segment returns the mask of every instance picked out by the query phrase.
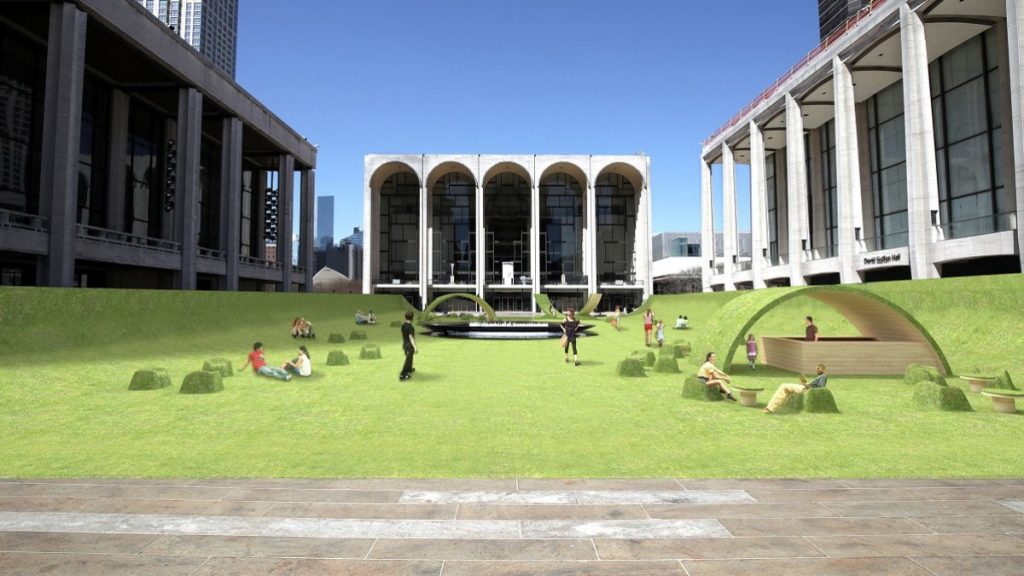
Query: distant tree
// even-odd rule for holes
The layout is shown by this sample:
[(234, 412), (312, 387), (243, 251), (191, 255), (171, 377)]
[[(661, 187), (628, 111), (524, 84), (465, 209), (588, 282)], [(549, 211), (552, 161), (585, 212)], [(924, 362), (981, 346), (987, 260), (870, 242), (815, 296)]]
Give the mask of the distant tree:
[(656, 292), (660, 294), (673, 294), (694, 293), (702, 291), (702, 273), (700, 267), (694, 267), (673, 275), (659, 279), (656, 284)]

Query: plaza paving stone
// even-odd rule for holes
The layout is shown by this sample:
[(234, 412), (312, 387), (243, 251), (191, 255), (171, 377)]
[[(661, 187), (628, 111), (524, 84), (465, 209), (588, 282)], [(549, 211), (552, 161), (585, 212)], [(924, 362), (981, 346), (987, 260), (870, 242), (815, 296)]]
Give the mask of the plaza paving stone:
[(1024, 575), (1024, 481), (975, 479), (845, 480), (529, 479), (317, 480), (291, 479), (183, 480), (82, 479), (30, 480), (4, 479), (0, 481), (0, 576), (65, 575), (331, 575), (335, 574), (441, 576), (581, 575), (700, 576), (733, 574), (947, 576), (966, 574)]

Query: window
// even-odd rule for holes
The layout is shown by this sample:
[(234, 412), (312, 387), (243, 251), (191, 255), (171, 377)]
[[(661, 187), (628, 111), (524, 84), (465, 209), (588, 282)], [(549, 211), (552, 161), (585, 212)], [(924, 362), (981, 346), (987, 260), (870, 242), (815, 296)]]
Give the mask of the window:
[(777, 158), (775, 153), (771, 153), (766, 156), (765, 165), (767, 206), (768, 222), (769, 256), (771, 265), (776, 266), (780, 264), (779, 238), (778, 215), (778, 187), (776, 165)]
[(16, 36), (11, 29), (0, 24), (0, 208), (24, 213), (37, 214), (39, 209), (39, 160), (41, 151), (42, 131), (43, 89), (45, 82), (45, 53), (37, 47)]
[(880, 92), (868, 100), (869, 147), (871, 184), (876, 239), (868, 249), (883, 249), (907, 246), (909, 241), (908, 234), (909, 225), (908, 221), (903, 87), (902, 80)]
[(83, 90), (78, 169), (78, 212), (77, 223), (85, 225), (103, 227), (108, 225), (106, 215), (110, 103), (110, 92), (107, 87), (93, 79), (86, 77)]
[(582, 234), (584, 223), (583, 209), (584, 203), (583, 190), (579, 182), (573, 177), (564, 173), (558, 173), (547, 176), (541, 183), (540, 193), (541, 256), (542, 277), (546, 283), (561, 283), (563, 276), (568, 284), (584, 284), (588, 281), (583, 275), (582, 252)]
[(513, 262), (514, 270), (517, 277), (531, 275), (530, 249), (531, 205), (531, 189), (529, 183), (516, 173), (505, 172), (496, 176), (489, 181), (484, 192), (484, 213), (486, 232), (486, 271), (488, 284), (502, 283), (502, 262)]
[(439, 179), (433, 187), (432, 194), (433, 261), (432, 265), (436, 283), (447, 284), (451, 281), (450, 276), (454, 275), (456, 283), (473, 285), (476, 281), (475, 263), (476, 259), (475, 203), (476, 187), (471, 177), (458, 173), (449, 173)]
[(638, 196), (633, 184), (629, 179), (618, 174), (604, 174), (598, 178), (595, 184), (597, 230), (597, 273), (599, 283), (611, 283), (618, 281), (633, 283), (635, 270), (635, 243)]
[(220, 246), (221, 160), (221, 146), (219, 142), (204, 138), (201, 143), (200, 160), (200, 178), (199, 235), (198, 244), (205, 248), (219, 250)]
[(379, 229), (380, 233), (380, 282), (390, 282), (395, 279), (406, 283), (418, 281), (419, 245), (419, 183), (416, 175), (410, 172), (400, 172), (389, 177), (383, 184), (380, 191)]
[(137, 98), (133, 96), (130, 101), (129, 128), (126, 164), (127, 173), (126, 186), (126, 231), (137, 236), (156, 238), (161, 238), (163, 209), (161, 159), (164, 141), (163, 118)]
[(836, 154), (835, 121), (830, 120), (821, 127), (820, 135), (822, 170), (822, 187), (824, 203), (825, 233), (825, 257), (837, 257), (838, 235), (837, 193)]

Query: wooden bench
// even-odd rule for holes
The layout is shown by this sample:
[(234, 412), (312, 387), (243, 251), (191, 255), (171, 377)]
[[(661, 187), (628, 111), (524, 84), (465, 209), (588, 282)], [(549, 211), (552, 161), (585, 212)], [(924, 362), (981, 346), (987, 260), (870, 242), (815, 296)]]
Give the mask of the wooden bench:
[(743, 387), (736, 385), (731, 385), (732, 389), (739, 392), (739, 401), (742, 406), (751, 407), (758, 407), (757, 394), (765, 389), (761, 387)]
[(976, 393), (980, 392), (994, 382), (997, 378), (993, 377), (972, 375), (961, 375), (959, 378), (968, 382), (971, 392)]
[(980, 392), (981, 394), (992, 398), (994, 411), (1002, 413), (1015, 414), (1017, 410), (1015, 404), (1015, 400), (1019, 398), (1024, 398), (1024, 391), (997, 389), (987, 389)]

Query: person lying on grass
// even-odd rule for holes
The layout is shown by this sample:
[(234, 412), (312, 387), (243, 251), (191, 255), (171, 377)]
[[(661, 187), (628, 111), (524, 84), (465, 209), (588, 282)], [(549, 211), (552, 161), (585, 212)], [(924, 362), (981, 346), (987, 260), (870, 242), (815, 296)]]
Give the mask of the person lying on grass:
[(254, 373), (265, 376), (287, 381), (291, 380), (291, 375), (281, 368), (272, 367), (267, 364), (264, 358), (263, 346), (262, 342), (255, 342), (253, 346), (253, 351), (248, 354), (247, 361), (239, 370), (244, 371), (251, 363)]
[(308, 350), (304, 345), (298, 346), (298, 355), (290, 361), (286, 362), (282, 365), (282, 369), (289, 373), (302, 377), (309, 377), (312, 373), (312, 366)]
[(799, 384), (781, 384), (772, 397), (767, 406), (762, 412), (767, 413), (772, 413), (780, 407), (791, 394), (799, 394), (813, 388), (824, 388), (827, 383), (826, 367), (823, 363), (816, 366), (816, 378), (807, 383), (806, 377), (801, 374)]
[(727, 387), (725, 383), (731, 381), (730, 376), (714, 366), (716, 355), (714, 352), (709, 352), (706, 356), (706, 361), (700, 368), (697, 375), (699, 379), (703, 381), (708, 388), (717, 388), (721, 394), (725, 394), (728, 399), (734, 401), (736, 400), (732, 393)]

